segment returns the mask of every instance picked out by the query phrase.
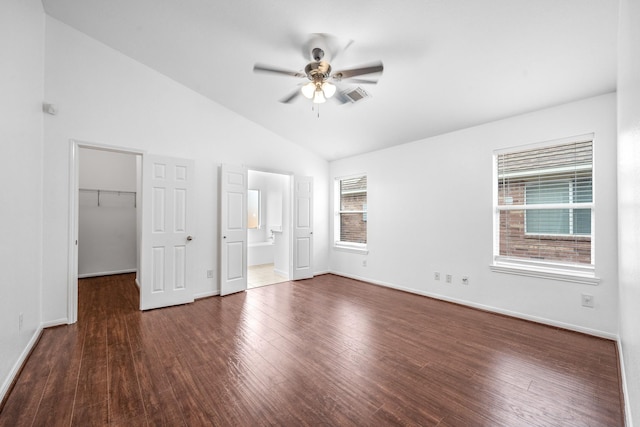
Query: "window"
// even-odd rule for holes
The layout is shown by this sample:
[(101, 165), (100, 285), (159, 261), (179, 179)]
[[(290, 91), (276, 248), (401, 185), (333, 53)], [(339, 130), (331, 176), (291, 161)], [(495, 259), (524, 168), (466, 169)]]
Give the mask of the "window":
[(351, 177), (336, 179), (335, 191), (336, 197), (335, 203), (337, 207), (336, 217), (336, 221), (334, 226), (336, 246), (339, 246), (358, 249), (366, 249), (367, 237), (367, 178), (365, 174)]
[(261, 227), (260, 202), (260, 190), (247, 190), (247, 217), (248, 215), (247, 228), (250, 229), (257, 229)]
[(593, 151), (592, 134), (569, 140), (558, 141), (524, 149), (496, 152), (496, 179), (494, 265), (509, 265), (521, 268), (551, 270), (568, 274), (593, 275), (593, 243), (592, 234), (593, 212)]

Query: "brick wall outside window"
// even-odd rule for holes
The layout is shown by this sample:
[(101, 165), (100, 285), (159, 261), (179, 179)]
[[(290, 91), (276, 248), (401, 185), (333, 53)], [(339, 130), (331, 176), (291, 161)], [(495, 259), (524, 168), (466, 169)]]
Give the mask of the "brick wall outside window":
[[(340, 241), (359, 243), (367, 243), (367, 222), (364, 220), (365, 214), (361, 213), (342, 213), (340, 220)], [(342, 210), (362, 210), (367, 200), (366, 193), (358, 193), (354, 194), (342, 195)]]
[[(499, 255), (505, 256), (539, 260), (587, 264), (591, 264), (591, 236), (528, 235), (525, 231), (525, 211), (521, 210), (513, 211), (500, 211), (500, 242)], [(513, 198), (513, 205), (525, 204), (525, 180), (516, 182), (512, 180), (509, 185), (509, 196)], [(502, 195), (502, 185), (499, 185), (499, 191)]]

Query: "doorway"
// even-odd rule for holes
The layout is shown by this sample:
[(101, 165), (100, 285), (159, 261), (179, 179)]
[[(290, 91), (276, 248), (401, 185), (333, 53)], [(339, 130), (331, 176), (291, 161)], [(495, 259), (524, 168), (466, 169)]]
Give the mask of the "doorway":
[(247, 215), (247, 289), (283, 282), (289, 280), (290, 260), (291, 186), (291, 175), (257, 170), (248, 170)]
[[(141, 177), (142, 151), (133, 150), (71, 140), (70, 145), (69, 216), (69, 249), (67, 322), (71, 324), (77, 322), (78, 304), (78, 278), (94, 277), (115, 274), (136, 272), (136, 282), (139, 288), (141, 225)], [(113, 233), (104, 233), (108, 229)]]
[[(243, 291), (248, 288), (248, 214), (247, 204), (248, 184), (248, 168), (244, 166), (222, 164), (220, 168), (220, 216), (219, 220), (220, 234), (219, 244), (220, 248), (220, 297)], [(297, 176), (288, 173), (289, 191), (283, 192), (283, 197), (289, 197), (282, 204), (283, 208), (282, 217), (284, 223), (289, 217), (289, 227), (282, 227), (283, 242), (288, 242), (288, 247), (281, 252), (288, 252), (288, 257), (283, 257), (288, 264), (288, 280), (299, 280), (313, 277), (313, 250), (314, 246), (313, 225), (313, 177)], [(277, 268), (277, 256), (274, 260), (274, 268)], [(277, 239), (277, 232), (273, 238)]]
[(136, 272), (138, 263), (137, 214), (138, 209), (139, 155), (127, 153), (108, 151), (85, 147), (79, 147), (78, 200), (78, 278), (84, 278)]

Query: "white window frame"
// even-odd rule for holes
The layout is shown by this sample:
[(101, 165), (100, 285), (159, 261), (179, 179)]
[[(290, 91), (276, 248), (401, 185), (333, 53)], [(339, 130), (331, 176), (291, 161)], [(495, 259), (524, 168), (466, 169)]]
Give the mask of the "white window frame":
[(368, 232), (368, 178), (367, 180), (367, 189), (362, 192), (367, 193), (367, 208), (362, 210), (354, 210), (344, 211), (340, 209), (341, 203), (341, 196), (340, 185), (341, 181), (351, 179), (363, 177), (367, 177), (367, 173), (358, 173), (358, 174), (336, 177), (334, 179), (334, 207), (335, 211), (334, 216), (334, 249), (348, 252), (366, 254), (368, 253), (367, 243), (348, 242), (340, 240), (341, 230), (341, 214), (346, 213), (361, 213), (367, 222), (367, 234)]
[[(493, 232), (493, 261), (489, 269), (494, 272), (512, 274), (593, 285), (599, 284), (600, 280), (595, 274), (595, 173), (592, 172), (592, 203), (580, 203), (580, 208), (591, 209), (591, 265), (570, 264), (552, 261), (542, 261), (509, 257), (500, 255), (500, 211), (537, 209), (535, 204), (511, 205), (499, 205), (498, 195), (499, 180), (497, 167), (498, 157), (502, 154), (582, 141), (589, 139), (593, 142), (593, 158), (591, 168), (595, 172), (595, 141), (594, 134), (587, 134), (572, 137), (508, 148), (495, 150), (493, 157), (493, 182), (492, 180), (494, 221)], [(571, 203), (542, 204), (538, 209), (570, 209), (575, 208), (575, 204)], [(570, 235), (549, 235), (556, 237), (561, 237)], [(537, 171), (541, 175), (544, 171)]]

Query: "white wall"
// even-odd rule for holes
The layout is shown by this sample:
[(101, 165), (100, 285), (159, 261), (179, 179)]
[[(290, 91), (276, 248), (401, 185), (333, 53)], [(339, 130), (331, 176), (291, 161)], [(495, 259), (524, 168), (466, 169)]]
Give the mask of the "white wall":
[[(0, 51), (2, 55), (0, 70), (0, 155), (3, 160), (0, 175), (2, 183), (0, 210), (0, 257), (2, 261), (0, 271), (0, 390), (1, 401), (18, 367), (25, 357), (33, 338), (37, 336), (40, 325), (42, 246), (42, 105), (44, 93), (44, 13), (40, 0), (5, 0), (0, 3)], [(20, 331), (19, 314), (23, 313), (23, 324)]]
[[(140, 149), (153, 154), (195, 159), (197, 204), (196, 232), (193, 244), (197, 254), (197, 280), (193, 287), (196, 297), (218, 292), (218, 166), (222, 163), (253, 166), (273, 170), (287, 170), (299, 175), (314, 176), (316, 201), (314, 214), (317, 239), (314, 248), (315, 269), (322, 272), (328, 269), (326, 241), (328, 233), (327, 206), (327, 162), (309, 151), (274, 134), (135, 61), (48, 16), (46, 21), (45, 96), (59, 106), (59, 115), (45, 119), (44, 180), (44, 261), (43, 318), (49, 322), (65, 322), (67, 317), (67, 297), (69, 140), (73, 139), (134, 149)], [(207, 279), (205, 272), (211, 268), (216, 279)]]
[(78, 236), (78, 277), (86, 277), (135, 271), (137, 266), (136, 213), (136, 194), (137, 174), (136, 155), (92, 149), (79, 148), (79, 195), (78, 199), (79, 209)]
[(620, 14), (618, 78), (618, 175), (619, 247), (620, 340), (622, 349), (623, 367), (623, 375), (627, 400), (628, 426), (632, 427), (634, 421), (640, 424), (640, 77), (640, 26), (640, 2), (631, 0), (622, 0), (620, 4)]
[[(617, 330), (616, 148), (616, 99), (613, 93), (379, 151), (330, 163), (330, 178), (365, 172), (368, 177), (368, 256), (330, 249), (330, 267), (334, 272), (445, 299), (614, 338)], [(598, 286), (578, 284), (491, 272), (493, 240), (492, 184), (493, 150), (595, 132), (596, 161), (594, 191), (598, 205), (595, 219), (596, 273), (602, 280)], [(581, 307), (581, 293), (595, 295), (595, 309)], [(445, 284), (444, 274), (453, 274), (453, 284)], [(459, 284), (463, 275), (469, 277), (470, 285)], [(434, 281), (434, 272), (441, 272), (442, 281)], [(362, 259), (367, 259), (367, 267), (362, 266)]]

